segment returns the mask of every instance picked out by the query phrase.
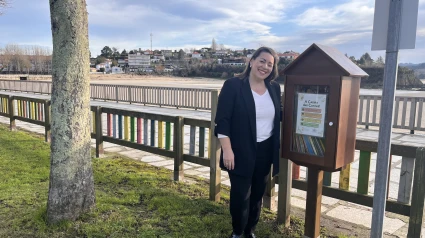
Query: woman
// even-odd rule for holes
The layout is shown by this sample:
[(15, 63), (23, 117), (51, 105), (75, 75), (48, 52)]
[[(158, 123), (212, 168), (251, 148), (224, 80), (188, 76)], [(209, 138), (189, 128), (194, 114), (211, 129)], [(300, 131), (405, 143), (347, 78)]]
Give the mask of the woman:
[(280, 98), (281, 92), (279, 84), (273, 81), (278, 75), (277, 65), (279, 59), (274, 51), (267, 47), (260, 47), (253, 55), (243, 73), (237, 77), (226, 80), (219, 95), (218, 106), (215, 121), (215, 135), (219, 138), (222, 149), (220, 161), (220, 167), (228, 172), (231, 184), (230, 199), (230, 209), (233, 231), (231, 237), (235, 238), (242, 237), (242, 233), (247, 237), (255, 237), (254, 231), (260, 215), (262, 200), (271, 166), (273, 163), (273, 176), (278, 173), (280, 134), (281, 105)]

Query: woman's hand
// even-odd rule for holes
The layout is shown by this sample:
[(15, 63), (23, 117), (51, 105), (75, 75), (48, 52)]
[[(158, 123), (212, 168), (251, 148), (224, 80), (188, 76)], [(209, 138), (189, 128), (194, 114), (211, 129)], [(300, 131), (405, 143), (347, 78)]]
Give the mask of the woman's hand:
[(233, 170), (235, 165), (234, 156), (233, 150), (230, 148), (223, 151), (223, 158), (224, 166), (229, 170)]
[(230, 138), (228, 137), (227, 136), (223, 137), (219, 135), (222, 138), (219, 138), (220, 143), (222, 148), (223, 154), (223, 162), (225, 167), (229, 170), (233, 170), (235, 166), (234, 158), (234, 154), (231, 145)]

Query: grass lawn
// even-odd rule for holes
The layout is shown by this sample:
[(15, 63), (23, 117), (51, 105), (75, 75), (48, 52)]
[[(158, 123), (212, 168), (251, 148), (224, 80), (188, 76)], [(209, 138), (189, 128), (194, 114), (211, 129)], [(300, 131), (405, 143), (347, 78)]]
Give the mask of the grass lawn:
[[(96, 194), (96, 208), (90, 212), (81, 216), (77, 221), (67, 222), (53, 226), (47, 226), (45, 222), (46, 207), (49, 181), (49, 166), (50, 144), (43, 142), (42, 136), (23, 132), (10, 132), (6, 126), (0, 125), (0, 237), (159, 237), (228, 237), (231, 232), (231, 222), (228, 210), (228, 191), (223, 191), (223, 198), (221, 203), (209, 202), (208, 197), (208, 183), (199, 179), (194, 179), (194, 183), (175, 182), (171, 180), (172, 171), (151, 166), (146, 164), (111, 154), (101, 159), (93, 159), (93, 164)], [(275, 224), (275, 213), (264, 210), (256, 232), (259, 237), (302, 237), (303, 231), (303, 224), (299, 219), (293, 218), (290, 230)], [(324, 230), (323, 236), (329, 236)]]

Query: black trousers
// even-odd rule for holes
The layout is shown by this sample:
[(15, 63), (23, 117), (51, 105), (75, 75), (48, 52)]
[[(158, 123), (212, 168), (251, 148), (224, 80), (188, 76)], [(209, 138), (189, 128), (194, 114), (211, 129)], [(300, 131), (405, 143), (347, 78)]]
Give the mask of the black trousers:
[(240, 236), (242, 233), (249, 234), (254, 231), (259, 220), (262, 203), (262, 198), (264, 194), (272, 161), (272, 139), (270, 138), (257, 144), (257, 154), (255, 164), (255, 169), (252, 177), (243, 177), (238, 175), (234, 175), (230, 171), (229, 176), (231, 185), (230, 196), (230, 211), (232, 219), (233, 233)]

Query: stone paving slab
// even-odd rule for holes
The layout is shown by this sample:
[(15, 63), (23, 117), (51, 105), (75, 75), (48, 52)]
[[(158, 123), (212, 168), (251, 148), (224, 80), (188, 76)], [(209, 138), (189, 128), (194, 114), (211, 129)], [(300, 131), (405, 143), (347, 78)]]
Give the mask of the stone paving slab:
[[(352, 207), (343, 206), (341, 205), (331, 210), (325, 214), (332, 217), (349, 222), (365, 226), (366, 227), (371, 228), (372, 212), (367, 210), (360, 209)], [(399, 219), (395, 219), (386, 217), (384, 219), (384, 224), (383, 231), (392, 234), (405, 225), (405, 223)]]

